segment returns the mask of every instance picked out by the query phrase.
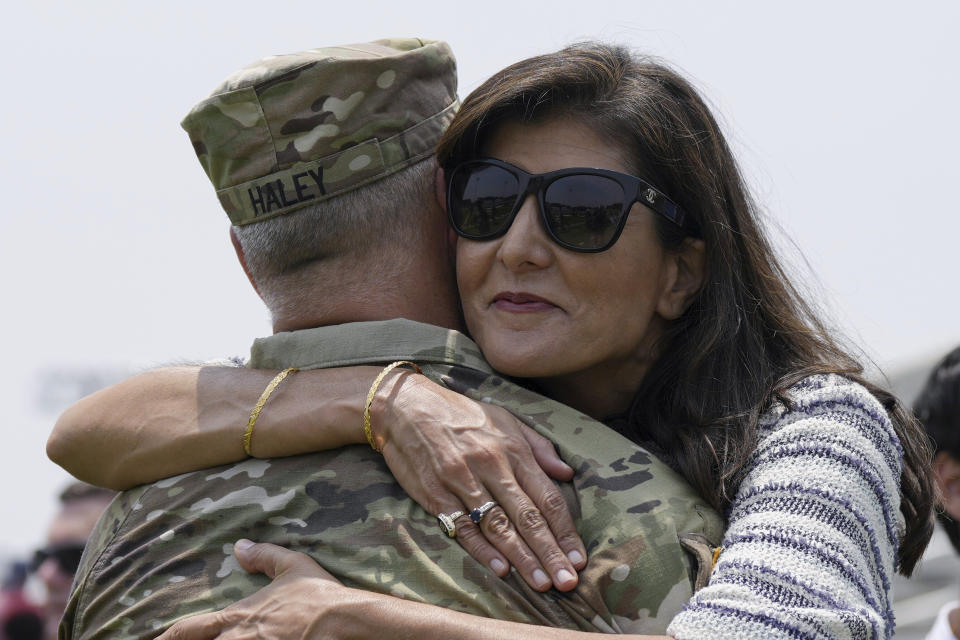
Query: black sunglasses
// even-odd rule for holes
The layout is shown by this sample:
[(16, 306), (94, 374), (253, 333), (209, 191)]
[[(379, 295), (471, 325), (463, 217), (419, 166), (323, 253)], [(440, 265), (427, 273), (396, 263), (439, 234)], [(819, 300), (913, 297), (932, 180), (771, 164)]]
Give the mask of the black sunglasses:
[(75, 575), (79, 566), (84, 548), (84, 544), (72, 543), (65, 543), (57, 545), (51, 545), (45, 548), (37, 550), (34, 554), (31, 564), (31, 570), (36, 571), (46, 560), (51, 558), (55, 560), (58, 566), (63, 573), (69, 575)]
[(641, 178), (610, 170), (586, 168), (570, 168), (539, 174), (532, 174), (510, 164), (496, 159), (477, 159), (460, 163), (449, 173), (447, 195), (448, 215), (454, 230), (462, 237), (473, 240), (488, 240), (506, 234), (527, 195), (536, 194), (544, 227), (551, 238), (564, 248), (581, 252), (599, 252), (610, 248), (620, 236), (632, 204), (640, 202), (682, 228), (686, 216), (675, 202)]

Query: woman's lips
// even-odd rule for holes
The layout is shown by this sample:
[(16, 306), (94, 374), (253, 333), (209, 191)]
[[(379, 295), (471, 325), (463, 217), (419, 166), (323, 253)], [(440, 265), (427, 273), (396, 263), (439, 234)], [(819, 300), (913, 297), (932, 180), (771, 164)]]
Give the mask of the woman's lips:
[(557, 309), (557, 305), (541, 297), (527, 293), (501, 292), (495, 296), (492, 303), (494, 307), (500, 310), (517, 313), (521, 313), (542, 312)]

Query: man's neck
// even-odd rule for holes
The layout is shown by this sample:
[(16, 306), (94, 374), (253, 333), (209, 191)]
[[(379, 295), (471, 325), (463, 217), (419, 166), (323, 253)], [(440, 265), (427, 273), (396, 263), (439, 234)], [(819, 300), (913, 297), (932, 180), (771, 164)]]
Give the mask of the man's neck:
[(391, 309), (378, 305), (372, 308), (367, 305), (349, 305), (335, 312), (312, 316), (279, 317), (274, 319), (273, 328), (274, 333), (314, 328), (354, 322), (381, 321), (402, 318), (450, 329), (463, 331), (462, 321), (457, 313), (449, 314), (438, 314), (436, 308), (423, 308)]
[(384, 273), (359, 266), (336, 273), (325, 272), (310, 274), (286, 287), (295, 293), (286, 302), (273, 309), (273, 328), (275, 333), (351, 322), (388, 320), (402, 318), (457, 330), (463, 329), (454, 279), (449, 267), (441, 269), (434, 265), (411, 265)]

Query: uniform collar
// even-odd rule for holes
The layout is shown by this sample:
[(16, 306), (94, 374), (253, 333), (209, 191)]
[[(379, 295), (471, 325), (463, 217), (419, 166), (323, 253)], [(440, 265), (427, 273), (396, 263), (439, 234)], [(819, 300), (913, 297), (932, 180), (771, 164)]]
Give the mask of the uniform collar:
[(382, 321), (349, 323), (280, 333), (254, 341), (249, 366), (255, 368), (278, 369), (290, 367), (305, 369), (381, 363), (397, 360), (413, 360), (421, 364), (442, 364), (463, 366), (489, 373), (493, 373), (475, 343), (458, 331), (403, 319)]

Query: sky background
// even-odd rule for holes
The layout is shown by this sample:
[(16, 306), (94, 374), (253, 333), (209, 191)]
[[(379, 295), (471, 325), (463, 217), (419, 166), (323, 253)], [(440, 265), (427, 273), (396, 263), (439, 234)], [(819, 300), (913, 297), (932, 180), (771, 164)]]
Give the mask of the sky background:
[(714, 106), (788, 261), (831, 321), (888, 373), (928, 361), (960, 341), (957, 271), (960, 89), (958, 83), (960, 4), (952, 0), (900, 2), (555, 2), (414, 2), (297, 3), (273, 1), (23, 3), (6, 8), (0, 67), (7, 87), (0, 105), (2, 192), (0, 271), (6, 302), (0, 317), (7, 366), (0, 375), (3, 446), (0, 554), (25, 551), (39, 544), (67, 475), (46, 459), (42, 446), (57, 415), (78, 393), (130, 371), (165, 363), (245, 355), (252, 338), (270, 332), (269, 318), (242, 274), (228, 241), (228, 224), (178, 122), (230, 72), (266, 55), (393, 36), (417, 36), (450, 41), (459, 61), (461, 97), (506, 64), (586, 38), (618, 41), (668, 60), (692, 78)]

